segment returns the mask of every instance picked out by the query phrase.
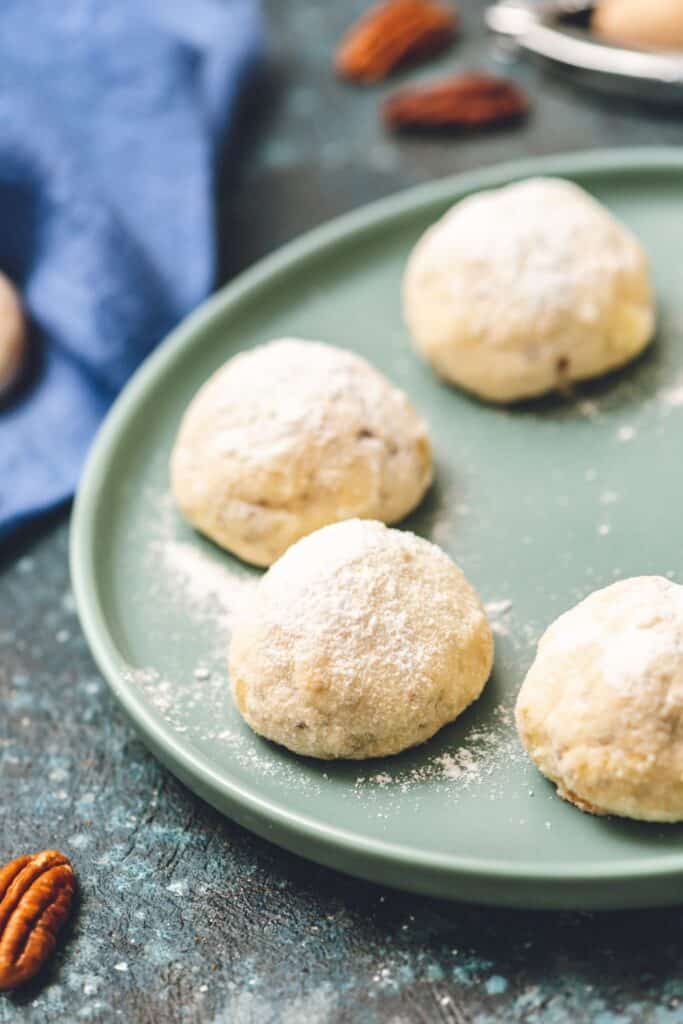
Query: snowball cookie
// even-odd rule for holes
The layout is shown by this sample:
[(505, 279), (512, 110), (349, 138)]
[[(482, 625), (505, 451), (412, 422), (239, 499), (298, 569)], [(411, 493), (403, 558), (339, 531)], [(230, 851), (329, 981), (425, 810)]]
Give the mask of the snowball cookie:
[(680, 0), (636, 0), (601, 0), (594, 8), (591, 24), (592, 30), (609, 42), (628, 47), (658, 50), (683, 50), (683, 5)]
[(6, 276), (0, 273), (0, 401), (5, 397), (18, 377), (25, 351), (27, 330), (20, 300), (16, 288)]
[(260, 580), (253, 599), (234, 626), (229, 661), (233, 695), (241, 714), (256, 732), (300, 754), (323, 758), (359, 759), (393, 754), (427, 740), (479, 696), (489, 675), (493, 656), (492, 633), (478, 597), (460, 570), (441, 549), (410, 533), (389, 528), (378, 522), (356, 519), (325, 527), (295, 544)]
[(402, 519), (419, 503), (432, 480), (431, 450), (426, 426), (405, 395), (360, 356), (320, 343), (283, 338), (234, 357), (213, 375), (196, 396), (185, 414), (171, 459), (172, 488), (181, 510), (195, 527), (248, 562), (268, 566), (300, 537), (330, 523), (358, 516), (392, 522)]
[(534, 179), (471, 196), (458, 203), (420, 239), (409, 260), (404, 281), (404, 315), (416, 347), (442, 377), (485, 398), (503, 403), (565, 387), (569, 382), (597, 376), (632, 359), (652, 338), (655, 321), (646, 257), (636, 238), (578, 186), (560, 179)]
[(556, 784), (559, 794), (582, 809), (597, 814), (615, 814), (637, 819), (666, 822), (683, 820), (683, 587), (660, 577), (640, 577), (621, 581), (595, 593), (553, 622), (539, 643), (537, 656), (520, 691), (515, 715), (522, 742), (539, 769)]

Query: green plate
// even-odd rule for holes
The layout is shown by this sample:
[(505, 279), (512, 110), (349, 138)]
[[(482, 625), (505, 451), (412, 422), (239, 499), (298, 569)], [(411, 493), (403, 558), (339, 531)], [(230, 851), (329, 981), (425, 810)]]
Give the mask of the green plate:
[[(93, 448), (77, 499), (72, 531), (72, 572), (81, 620), (97, 662), (150, 748), (193, 791), (254, 832), (316, 861), (397, 887), (451, 898), (527, 907), (629, 907), (683, 902), (683, 829), (589, 817), (561, 801), (520, 751), (510, 713), (540, 633), (556, 616), (592, 590), (620, 577), (653, 573), (682, 577), (683, 297), (681, 234), (683, 215), (683, 153), (678, 150), (640, 150), (539, 159), (438, 182), (370, 206), (311, 233), (243, 274), (189, 318), (145, 364), (119, 398)], [(322, 763), (299, 758), (251, 734), (229, 701), (226, 659), (231, 614), (258, 575), (186, 528), (168, 498), (167, 460), (182, 411), (202, 381), (233, 353), (281, 335), (320, 339), (360, 352), (406, 390), (431, 424), (438, 479), (426, 501), (405, 525), (442, 545), (458, 561), (490, 606), (496, 626), (496, 669), (482, 699), (460, 719), (418, 750), (380, 762)], [(571, 399), (551, 399), (508, 410), (487, 406), (439, 383), (411, 349), (400, 313), (399, 288), (406, 257), (422, 230), (454, 201), (475, 190), (538, 174), (566, 175), (585, 187), (635, 230), (650, 253), (660, 308), (659, 340), (635, 366), (583, 389)]]

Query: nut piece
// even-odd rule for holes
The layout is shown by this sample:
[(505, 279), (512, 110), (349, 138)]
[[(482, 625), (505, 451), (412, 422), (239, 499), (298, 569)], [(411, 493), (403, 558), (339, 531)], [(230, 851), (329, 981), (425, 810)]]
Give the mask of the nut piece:
[(11, 989), (23, 984), (35, 976), (55, 949), (57, 934), (68, 915), (76, 885), (73, 870), (67, 857), (58, 851), (47, 850), (38, 854), (21, 856), (0, 869), (0, 991)]
[(8, 277), (0, 272), (0, 402), (5, 399), (17, 380), (23, 363), (27, 344), (27, 327), (18, 291)]
[(342, 77), (362, 83), (376, 82), (386, 77), (393, 69), (409, 60), (433, 54), (446, 47), (454, 37), (457, 24), (456, 10), (435, 0), (389, 0), (371, 9), (346, 33), (337, 51), (335, 61), (336, 72)]
[(396, 93), (387, 100), (383, 107), (383, 117), (388, 127), (396, 131), (406, 130), (455, 129), (484, 127), (520, 118), (528, 111), (528, 101), (522, 90), (514, 82), (478, 73), (470, 73), (451, 77), (422, 87), (407, 88)]

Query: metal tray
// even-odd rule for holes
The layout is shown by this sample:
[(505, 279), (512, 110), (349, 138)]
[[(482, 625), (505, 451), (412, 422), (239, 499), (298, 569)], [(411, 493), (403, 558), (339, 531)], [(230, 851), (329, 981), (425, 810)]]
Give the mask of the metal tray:
[(594, 4), (585, 0), (548, 0), (539, 4), (522, 0), (504, 0), (488, 9), (486, 19), (489, 28), (499, 35), (512, 38), (521, 49), (567, 71), (578, 81), (609, 92), (626, 94), (641, 100), (683, 104), (683, 54), (646, 52), (609, 45), (598, 41), (589, 31), (590, 17)]

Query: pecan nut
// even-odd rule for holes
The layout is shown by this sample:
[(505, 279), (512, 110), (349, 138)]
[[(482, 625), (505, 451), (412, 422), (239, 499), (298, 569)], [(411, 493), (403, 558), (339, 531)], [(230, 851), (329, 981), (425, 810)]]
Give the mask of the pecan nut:
[(457, 15), (454, 9), (436, 0), (390, 0), (372, 8), (351, 28), (343, 39), (336, 53), (335, 66), (339, 76), (358, 82), (369, 83), (383, 79), (396, 67), (408, 61), (433, 54), (445, 48), (453, 39), (457, 25)]
[(468, 73), (447, 78), (438, 82), (406, 89), (397, 92), (386, 101), (383, 108), (383, 117), (388, 127), (397, 131), (407, 130), (456, 129), (485, 127), (521, 118), (528, 112), (528, 101), (522, 89), (511, 81), (479, 73)]
[(68, 916), (76, 886), (74, 873), (67, 857), (58, 851), (47, 850), (37, 854), (18, 857), (0, 869), (0, 991), (16, 988), (34, 977), (55, 949), (57, 933)]

